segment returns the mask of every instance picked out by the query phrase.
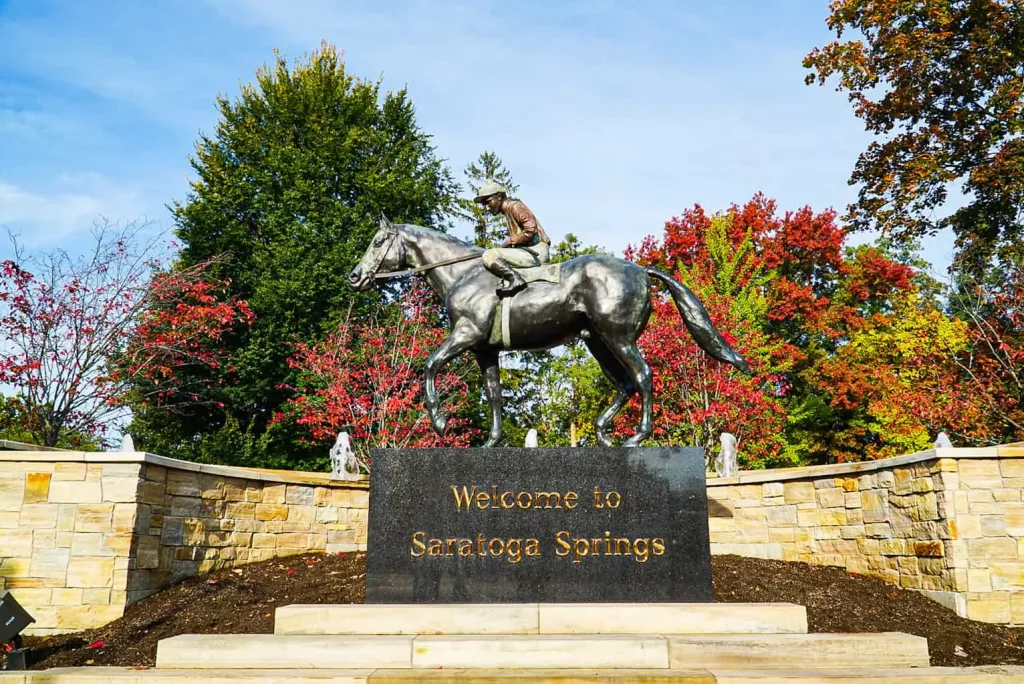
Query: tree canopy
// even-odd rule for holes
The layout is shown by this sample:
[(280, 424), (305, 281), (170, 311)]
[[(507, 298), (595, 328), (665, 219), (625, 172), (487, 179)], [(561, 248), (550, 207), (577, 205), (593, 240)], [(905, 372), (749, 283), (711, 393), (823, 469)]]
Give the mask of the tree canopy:
[[(217, 257), (216, 276), (231, 283), (229, 295), (247, 302), (254, 318), (252, 324), (221, 341), (230, 361), (218, 372), (232, 374), (213, 401), (167, 414), (137, 406), (131, 432), (147, 449), (201, 459), (205, 448), (221, 429), (239, 430), (245, 447), (234, 458), (240, 462), (260, 461), (257, 444), (288, 397), (285, 387), (293, 383), (295, 371), (286, 363), (298, 343), (312, 344), (334, 331), (355, 297), (346, 280), (375, 230), (382, 213), (393, 219), (443, 229), (456, 187), (427, 135), (416, 125), (415, 110), (405, 90), (383, 92), (380, 83), (351, 76), (335, 46), (326, 44), (291, 67), (280, 53), (235, 98), (217, 97), (220, 119), (213, 134), (201, 134), (190, 162), (195, 174), (188, 197), (172, 206), (181, 250), (177, 268), (185, 268)], [(357, 299), (357, 313), (370, 310), (372, 295)], [(280, 445), (282, 451), (301, 449), (301, 445)]]
[[(1024, 4), (1017, 0), (834, 0), (827, 23), (838, 39), (807, 54), (808, 83), (824, 83), (835, 76), (838, 91), (845, 91), (867, 130), (879, 137), (860, 156), (849, 182), (861, 185), (857, 201), (849, 207), (849, 224), (856, 231), (877, 228), (899, 239), (915, 239), (951, 226), (956, 234), (959, 264), (979, 274), (992, 259), (1021, 253), (1024, 198)], [(964, 205), (944, 215), (940, 210), (957, 184), (965, 197)]]

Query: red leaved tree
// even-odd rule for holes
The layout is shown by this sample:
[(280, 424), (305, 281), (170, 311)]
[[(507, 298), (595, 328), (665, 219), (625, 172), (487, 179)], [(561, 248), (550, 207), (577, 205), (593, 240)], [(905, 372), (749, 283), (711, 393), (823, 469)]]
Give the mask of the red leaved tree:
[(466, 447), (478, 433), (467, 417), (472, 404), (470, 388), (465, 379), (468, 368), (461, 359), (451, 363), (437, 378), (437, 388), (444, 405), (443, 410), (450, 415), (446, 435), (443, 439), (434, 432), (422, 402), (424, 366), (427, 358), (443, 341), (446, 332), (436, 323), (429, 291), (415, 288), (401, 304), (382, 305), (366, 320), (355, 321), (350, 313), (334, 333), (318, 344), (298, 344), (288, 365), (298, 373), (293, 398), (287, 402), (286, 409), (274, 418), (275, 423), (294, 423), (309, 432), (305, 440), (330, 444), (341, 430), (351, 433), (355, 453), (364, 467), (369, 466), (369, 450), (374, 447), (419, 448), (447, 446)]
[[(230, 303), (230, 316), (211, 303), (201, 304), (218, 286), (206, 280), (204, 265), (182, 272), (169, 272), (154, 277), (156, 240), (143, 240), (144, 230), (134, 226), (121, 229), (105, 226), (95, 229), (93, 247), (87, 255), (76, 258), (61, 250), (43, 254), (29, 254), (13, 239), (15, 257), (0, 265), (0, 381), (14, 387), (26, 412), (28, 431), (34, 443), (53, 447), (67, 435), (91, 436), (102, 443), (106, 430), (127, 415), (123, 401), (135, 377), (147, 376), (158, 380), (163, 366), (186, 362), (209, 363), (219, 334), (247, 316), (245, 303)], [(147, 340), (137, 334), (145, 331), (155, 315), (165, 316), (173, 311), (179, 326), (171, 335)], [(156, 305), (162, 313), (154, 315), (149, 307)]]

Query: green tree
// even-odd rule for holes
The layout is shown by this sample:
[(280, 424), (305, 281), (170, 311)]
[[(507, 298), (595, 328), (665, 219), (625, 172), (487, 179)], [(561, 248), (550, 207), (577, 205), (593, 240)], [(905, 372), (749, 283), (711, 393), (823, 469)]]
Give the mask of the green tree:
[[(858, 200), (848, 208), (852, 229), (878, 229), (904, 240), (930, 235), (947, 226), (956, 232), (958, 249), (957, 263), (979, 275), (995, 254), (1005, 259), (1008, 252), (1022, 254), (1024, 189), (1024, 4), (1018, 0), (835, 0), (827, 23), (838, 39), (806, 55), (804, 66), (813, 70), (806, 81), (824, 83), (832, 76), (838, 77), (837, 90), (848, 92), (856, 113), (878, 138), (860, 156), (849, 182), (861, 184)], [(950, 187), (958, 183), (967, 199), (962, 207), (943, 217), (938, 211), (945, 204)], [(849, 31), (855, 39), (840, 40)]]
[[(185, 268), (221, 255), (216, 276), (230, 281), (231, 295), (248, 302), (255, 317), (254, 325), (223, 340), (231, 355), (215, 400), (160, 415), (137, 406), (130, 432), (146, 449), (187, 458), (287, 465), (282, 459), (299, 458), (303, 447), (286, 435), (266, 430), (286, 400), (294, 371), (285, 363), (298, 343), (313, 343), (334, 329), (354, 296), (346, 280), (376, 229), (381, 212), (393, 219), (443, 229), (457, 188), (425, 133), (416, 124), (414, 108), (405, 90), (382, 92), (381, 83), (350, 76), (336, 47), (327, 44), (291, 67), (281, 55), (256, 72), (255, 82), (243, 86), (238, 98), (217, 97), (220, 119), (213, 134), (200, 136), (190, 162), (196, 176), (186, 200), (172, 204), (177, 235), (182, 244), (178, 267)], [(357, 310), (367, 311), (373, 295), (365, 296)], [(215, 444), (220, 432), (228, 448)]]
[(491, 179), (505, 186), (508, 197), (513, 198), (519, 187), (514, 183), (511, 172), (505, 167), (502, 161), (493, 151), (483, 151), (477, 160), (467, 165), (463, 172), (466, 178), (466, 184), (470, 197), (456, 200), (455, 216), (472, 223), (474, 230), (474, 244), (486, 248), (500, 246), (509, 235), (504, 216), (493, 216), (487, 213), (482, 206), (473, 200), (483, 183)]

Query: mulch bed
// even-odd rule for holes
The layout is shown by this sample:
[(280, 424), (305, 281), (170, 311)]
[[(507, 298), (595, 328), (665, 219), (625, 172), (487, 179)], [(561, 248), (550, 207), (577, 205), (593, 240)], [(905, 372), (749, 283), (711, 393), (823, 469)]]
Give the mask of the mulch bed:
[[(242, 633), (272, 633), (274, 608), (299, 603), (360, 603), (365, 599), (365, 557), (361, 554), (332, 555), (312, 554), (264, 562), (193, 578), (129, 607), (124, 617), (104, 627), (75, 634), (25, 639), (33, 669), (89, 665), (154, 666), (158, 640), (181, 634)], [(965, 620), (914, 591), (902, 591), (876, 579), (850, 575), (841, 569), (733, 556), (713, 557), (715, 601), (725, 602), (791, 602), (807, 606), (810, 632), (904, 632), (928, 638), (932, 665), (957, 666), (1024, 664), (1024, 641), (1021, 630)]]

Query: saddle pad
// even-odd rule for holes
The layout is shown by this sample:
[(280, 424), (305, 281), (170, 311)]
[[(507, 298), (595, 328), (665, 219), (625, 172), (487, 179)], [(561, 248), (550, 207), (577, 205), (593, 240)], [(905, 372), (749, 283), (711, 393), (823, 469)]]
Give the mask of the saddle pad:
[(544, 281), (542, 282), (559, 283), (561, 275), (561, 264), (557, 263), (533, 267), (515, 269), (523, 278), (525, 282), (530, 283)]

